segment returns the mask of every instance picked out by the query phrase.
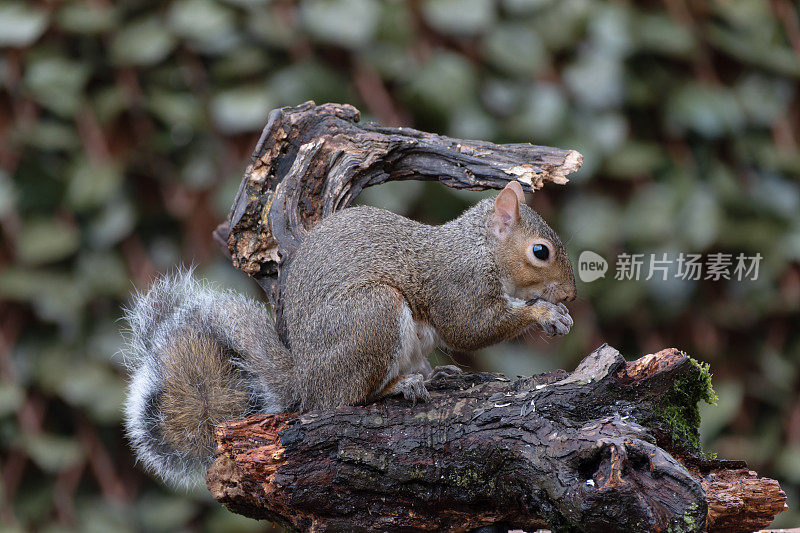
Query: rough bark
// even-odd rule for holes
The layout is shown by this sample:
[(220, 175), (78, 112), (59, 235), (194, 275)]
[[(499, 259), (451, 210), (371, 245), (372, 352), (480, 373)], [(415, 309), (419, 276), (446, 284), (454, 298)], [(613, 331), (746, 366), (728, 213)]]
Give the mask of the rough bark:
[(276, 315), (279, 332), (283, 332), (280, 272), (309, 230), (324, 217), (351, 204), (363, 188), (389, 181), (410, 179), (439, 181), (450, 187), (477, 190), (502, 188), (511, 180), (517, 179), (527, 191), (540, 189), (544, 182), (566, 183), (566, 175), (578, 170), (583, 158), (577, 151), (526, 144), (494, 144), (488, 142), (450, 138), (407, 128), (392, 128), (359, 123), (359, 111), (350, 105), (334, 104), (317, 105), (308, 103), (272, 111), (251, 159), (227, 220), (215, 231), (215, 238), (229, 254), (233, 263), (258, 281), (269, 297)]
[(573, 373), (558, 372), (511, 380), (497, 374), (477, 373), (445, 377), (429, 383), (431, 402), (415, 405), (393, 397), (372, 405), (344, 407), (336, 410), (253, 417), (218, 427), (219, 453), (206, 478), (212, 495), (234, 512), (255, 518), (266, 518), (302, 530), (327, 531), (464, 530), (497, 523), (530, 531), (539, 527), (588, 531), (703, 531), (751, 531), (768, 525), (785, 507), (785, 496), (774, 480), (760, 478), (740, 461), (706, 460), (675, 437), (686, 429), (675, 428), (676, 420), (663, 418), (677, 398), (699, 400), (707, 393), (702, 368), (673, 348), (627, 363), (615, 349), (604, 345), (585, 358)]

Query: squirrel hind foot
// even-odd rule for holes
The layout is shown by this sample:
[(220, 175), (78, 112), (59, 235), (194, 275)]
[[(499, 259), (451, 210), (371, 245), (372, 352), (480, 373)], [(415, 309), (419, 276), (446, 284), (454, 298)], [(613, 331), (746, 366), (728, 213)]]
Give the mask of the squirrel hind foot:
[(445, 378), (451, 376), (462, 374), (463, 372), (458, 366), (454, 365), (444, 365), (433, 368), (431, 374), (427, 377), (427, 381), (433, 381), (441, 378)]
[(425, 380), (422, 374), (415, 373), (415, 374), (400, 375), (389, 383), (378, 395), (378, 399), (388, 396), (401, 395), (407, 400), (412, 402), (412, 405), (416, 405), (417, 401), (421, 401), (426, 404), (430, 399), (430, 395), (425, 386)]

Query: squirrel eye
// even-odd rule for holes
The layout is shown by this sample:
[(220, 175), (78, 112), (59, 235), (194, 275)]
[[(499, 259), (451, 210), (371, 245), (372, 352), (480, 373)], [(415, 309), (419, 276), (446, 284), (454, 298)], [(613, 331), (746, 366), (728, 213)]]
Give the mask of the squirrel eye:
[(543, 244), (535, 244), (532, 248), (533, 255), (538, 259), (543, 260), (547, 260), (549, 256), (549, 250), (547, 246)]

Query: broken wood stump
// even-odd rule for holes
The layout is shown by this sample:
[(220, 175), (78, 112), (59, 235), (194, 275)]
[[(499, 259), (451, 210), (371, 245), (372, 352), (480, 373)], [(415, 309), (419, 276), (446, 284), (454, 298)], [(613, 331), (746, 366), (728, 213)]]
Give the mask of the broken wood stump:
[(697, 402), (714, 400), (707, 369), (676, 349), (668, 349), (627, 363), (616, 349), (604, 345), (585, 358), (573, 373), (561, 371), (513, 380), (494, 373), (466, 373), (443, 377), (427, 384), (432, 396), (429, 403), (414, 405), (393, 397), (375, 404), (304, 413), (257, 416), (217, 427), (218, 454), (206, 477), (212, 495), (232, 511), (254, 518), (268, 519), (303, 531), (463, 531), (491, 524), (528, 531), (547, 526), (556, 530), (598, 531), (751, 531), (768, 525), (785, 507), (785, 496), (776, 481), (759, 477), (742, 462), (706, 459), (697, 445)]

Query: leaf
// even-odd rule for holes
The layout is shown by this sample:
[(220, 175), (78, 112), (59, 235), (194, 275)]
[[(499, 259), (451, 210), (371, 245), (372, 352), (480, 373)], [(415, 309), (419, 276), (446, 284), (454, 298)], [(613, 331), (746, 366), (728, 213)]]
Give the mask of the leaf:
[(84, 533), (135, 533), (142, 530), (133, 518), (131, 507), (118, 504), (112, 504), (106, 499), (94, 493), (77, 499), (76, 505), (78, 518), (78, 523), (74, 530)]
[(387, 210), (393, 212), (403, 214), (413, 206), (416, 200), (422, 191), (424, 183), (416, 181), (410, 181), (406, 182), (398, 181), (393, 181), (383, 184), (378, 187), (369, 187), (363, 190), (363, 191), (356, 200), (356, 204), (361, 205), (369, 205)]
[(490, 0), (427, 0), (422, 4), (424, 19), (436, 29), (445, 33), (457, 35), (473, 35), (485, 31), (493, 25), (496, 15), (494, 2)]
[(63, 30), (73, 33), (90, 35), (112, 30), (118, 22), (117, 11), (113, 6), (107, 5), (101, 3), (83, 2), (66, 3), (58, 12), (57, 17), (57, 23)]
[(651, 143), (630, 141), (618, 150), (614, 151), (608, 158), (604, 168), (607, 173), (613, 177), (623, 179), (634, 179), (650, 174), (660, 165), (664, 164), (664, 156), (662, 150), (656, 145)]
[(474, 96), (476, 89), (476, 76), (473, 66), (462, 56), (447, 52), (439, 52), (434, 55), (415, 72), (409, 72), (410, 79), (406, 89), (408, 94), (425, 109), (435, 110), (441, 113), (449, 114), (468, 103)]
[(620, 106), (625, 99), (624, 70), (621, 60), (616, 54), (604, 52), (600, 49), (584, 49), (578, 54), (578, 58), (564, 70), (564, 77), (567, 86), (579, 102), (593, 109), (602, 109)]
[(264, 531), (264, 527), (263, 523), (229, 512), (220, 506), (216, 506), (211, 512), (205, 524), (207, 532), (212, 532), (223, 531), (227, 533), (259, 533)]
[(275, 106), (294, 105), (298, 102), (313, 100), (317, 102), (327, 102), (346, 101), (350, 99), (344, 78), (323, 64), (315, 61), (307, 61), (290, 66), (275, 73), (271, 78), (268, 85), (268, 91), (272, 96)]
[(25, 87), (34, 99), (60, 115), (72, 117), (76, 112), (84, 99), (83, 91), (88, 80), (90, 69), (86, 64), (56, 56), (46, 56), (31, 60), (26, 71), (24, 81)]
[(487, 37), (484, 45), (487, 57), (489, 61), (507, 72), (522, 75), (531, 75), (535, 74), (548, 65), (548, 56), (540, 39), (529, 25), (519, 24), (504, 24), (494, 29)]
[(713, 23), (708, 23), (703, 31), (704, 38), (717, 48), (741, 62), (748, 63), (761, 69), (767, 69), (779, 74), (796, 78), (800, 78), (800, 61), (798, 61), (796, 52), (789, 46), (782, 46), (774, 43), (770, 38), (757, 38), (751, 34), (736, 31)]
[(549, 7), (559, 0), (502, 0), (502, 5), (505, 10), (515, 15), (529, 15), (541, 10), (545, 7)]
[(86, 291), (93, 295), (107, 295), (122, 298), (126, 297), (131, 287), (130, 275), (124, 263), (115, 250), (105, 252), (97, 251), (88, 251), (81, 254), (78, 258), (76, 272), (78, 280)]
[(1, 218), (9, 214), (15, 209), (16, 199), (16, 192), (12, 181), (7, 173), (0, 168), (0, 218)]
[(23, 135), (24, 142), (38, 149), (48, 151), (71, 151), (79, 147), (80, 141), (75, 134), (74, 125), (69, 125), (62, 121), (42, 118), (25, 131)]
[(87, 296), (68, 274), (54, 269), (45, 270), (19, 266), (0, 268), (0, 297), (13, 300), (29, 303), (41, 320), (59, 325), (66, 330), (74, 329), (82, 318), (82, 312)]
[(222, 57), (215, 62), (211, 70), (212, 76), (220, 81), (230, 80), (236, 82), (242, 78), (254, 75), (258, 75), (268, 73), (272, 64), (272, 60), (262, 47), (249, 46), (236, 48), (232, 53)]
[(722, 222), (723, 214), (718, 204), (717, 199), (707, 186), (698, 182), (690, 197), (684, 201), (676, 217), (676, 229), (691, 250), (704, 250), (712, 245), (717, 238)]
[(194, 48), (207, 52), (218, 52), (230, 49), (236, 45), (235, 19), (234, 14), (231, 10), (217, 2), (209, 0), (181, 0), (171, 4), (168, 16), (169, 27), (179, 36), (190, 41)]
[(259, 43), (264, 43), (273, 47), (284, 49), (289, 47), (295, 40), (300, 32), (296, 24), (287, 24), (279, 17), (275, 15), (275, 8), (268, 8), (257, 9), (248, 13), (245, 22), (247, 33), (255, 37)]
[(128, 201), (116, 198), (104, 205), (104, 209), (92, 219), (86, 231), (89, 244), (96, 248), (106, 248), (114, 245), (131, 233), (136, 219), (133, 208)]
[(562, 210), (560, 220), (564, 233), (570, 235), (577, 248), (590, 249), (602, 255), (606, 250), (610, 250), (612, 245), (618, 237), (620, 230), (620, 207), (613, 199), (600, 195), (583, 195), (572, 198)]
[(44, 10), (33, 7), (30, 2), (2, 2), (0, 6), (0, 46), (25, 47), (35, 42), (42, 34), (48, 26), (48, 13)]
[(275, 107), (269, 92), (262, 87), (256, 86), (247, 86), (218, 93), (211, 101), (211, 114), (213, 122), (225, 133), (230, 134), (248, 131), (256, 131), (261, 129), (265, 123), (269, 111)]
[(113, 62), (122, 65), (139, 65), (144, 66), (157, 64), (166, 58), (175, 47), (176, 41), (174, 37), (160, 18), (155, 16), (151, 16), (131, 23), (123, 28), (112, 38), (110, 49), (110, 56)]
[(650, 51), (676, 57), (687, 57), (696, 49), (696, 41), (689, 27), (679, 23), (665, 13), (648, 13), (638, 15), (633, 28), (638, 47), (641, 51)]
[(107, 86), (93, 92), (91, 103), (97, 118), (101, 124), (107, 124), (128, 108), (125, 96), (118, 86)]
[(750, 122), (759, 126), (768, 127), (781, 117), (787, 114), (794, 94), (798, 89), (785, 79), (752, 73), (742, 77), (736, 84), (735, 88), (736, 94)]
[(667, 129), (675, 135), (683, 135), (689, 130), (708, 138), (718, 138), (729, 132), (739, 131), (744, 125), (744, 114), (734, 94), (728, 89), (721, 87), (709, 86), (694, 82), (689, 82), (670, 95), (667, 104), (665, 115)]
[(60, 351), (53, 351), (46, 355), (37, 367), (37, 381), (45, 389), (56, 394), (64, 401), (71, 405), (81, 408), (89, 413), (94, 420), (103, 423), (116, 423), (121, 419), (124, 390), (124, 383), (108, 364), (90, 360), (77, 360)]
[(320, 41), (339, 45), (350, 48), (356, 48), (364, 45), (373, 38), (380, 15), (381, 3), (368, 0), (309, 0), (301, 4), (300, 13), (302, 24), (311, 36)]
[(491, 140), (497, 136), (497, 130), (495, 121), (478, 106), (465, 106), (460, 112), (451, 116), (448, 134), (458, 138)]
[(117, 191), (122, 180), (122, 175), (117, 163), (113, 161), (105, 162), (94, 162), (84, 158), (80, 158), (73, 164), (70, 174), (70, 179), (67, 191), (67, 201), (75, 210), (80, 211), (105, 204), (113, 194)]
[(138, 498), (136, 504), (142, 520), (143, 530), (155, 532), (160, 531), (170, 532), (179, 530), (193, 518), (198, 513), (198, 504), (185, 495), (175, 495), (150, 492)]
[(41, 469), (50, 473), (56, 473), (77, 464), (84, 456), (81, 446), (71, 438), (47, 434), (39, 434), (35, 435), (22, 435), (18, 440), (17, 445), (21, 447), (36, 464)]
[(714, 383), (714, 389), (719, 399), (716, 405), (703, 403), (699, 405), (701, 417), (700, 433), (703, 444), (710, 443), (726, 426), (730, 424), (739, 413), (744, 395), (744, 388), (740, 382), (733, 380)]
[(664, 184), (655, 184), (651, 183), (640, 188), (626, 207), (623, 217), (623, 229), (628, 239), (648, 243), (657, 243), (671, 235), (676, 202), (676, 191)]
[(16, 251), (18, 259), (21, 263), (28, 265), (36, 265), (56, 261), (69, 256), (77, 250), (80, 242), (80, 235), (78, 230), (74, 225), (55, 219), (36, 218), (25, 221), (16, 240)]
[(560, 87), (545, 83), (536, 83), (523, 96), (522, 107), (519, 112), (512, 115), (509, 120), (509, 129), (522, 140), (528, 140), (535, 143), (540, 143), (545, 139), (551, 139), (560, 132), (565, 125), (567, 109), (567, 101)]
[(776, 462), (776, 467), (777, 471), (787, 478), (788, 482), (800, 484), (800, 444), (794, 444), (780, 450)]
[(0, 382), (0, 418), (12, 414), (20, 407), (25, 396), (25, 392), (22, 387), (14, 383), (8, 383)]
[(199, 127), (203, 125), (204, 111), (200, 101), (194, 94), (188, 92), (168, 91), (158, 90), (149, 96), (147, 100), (147, 105), (150, 110), (170, 127), (179, 126), (194, 128)]

